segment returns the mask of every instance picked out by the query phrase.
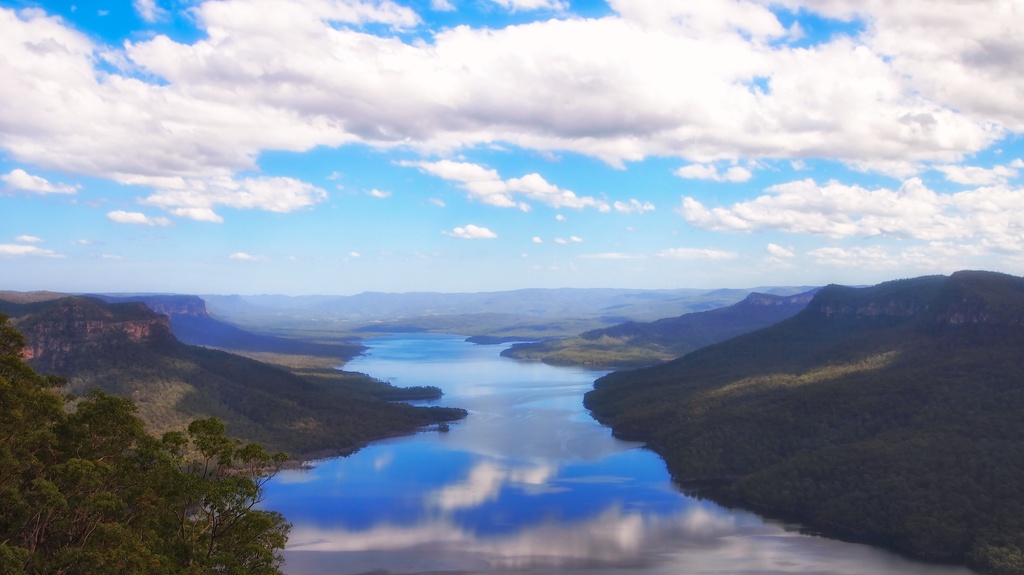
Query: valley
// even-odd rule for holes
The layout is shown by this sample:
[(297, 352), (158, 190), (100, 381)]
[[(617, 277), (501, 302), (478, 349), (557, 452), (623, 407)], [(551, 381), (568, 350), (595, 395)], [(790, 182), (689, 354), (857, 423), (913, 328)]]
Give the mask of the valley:
[[(20, 356), (39, 371), (66, 377), (65, 390), (83, 396), (93, 387), (133, 400), (150, 433), (180, 430), (197, 418), (219, 417), (229, 434), (300, 459), (352, 453), (376, 441), (454, 425), (481, 412), (470, 395), (462, 403), (441, 397), (456, 382), (382, 373), (371, 376), (338, 367), (369, 355), (394, 330), (426, 337), (452, 337), (446, 329), (460, 327), (461, 338), (510, 361), (606, 370), (582, 400), (589, 413), (621, 439), (642, 443), (663, 458), (673, 479), (686, 492), (793, 521), (836, 538), (869, 543), (930, 561), (951, 562), (998, 575), (1023, 573), (1024, 499), (1017, 477), (1024, 476), (1024, 433), (1019, 415), (1024, 407), (1024, 279), (987, 271), (891, 281), (869, 287), (779, 288), (643, 294), (573, 293), (571, 306), (562, 293), (538, 291), (530, 314), (506, 312), (523, 302), (521, 293), (467, 296), (465, 314), (448, 313), (460, 303), (456, 295), (375, 296), (359, 320), (311, 312), (322, 300), (253, 298), (264, 308), (244, 312), (235, 297), (233, 322), (211, 311), (202, 297), (167, 295), (81, 297), (58, 294), (2, 294), (0, 310), (27, 339)], [(619, 323), (559, 337), (571, 327), (613, 322)], [(653, 308), (684, 313), (646, 321)], [(259, 330), (253, 323), (272, 315), (278, 319)], [(563, 321), (567, 310), (581, 314), (576, 323)], [(492, 302), (500, 312), (488, 314), (482, 302)]]

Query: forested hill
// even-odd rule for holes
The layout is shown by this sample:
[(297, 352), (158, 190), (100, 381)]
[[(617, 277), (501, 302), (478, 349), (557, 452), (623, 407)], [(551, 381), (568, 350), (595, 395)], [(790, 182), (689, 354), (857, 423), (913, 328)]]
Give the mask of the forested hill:
[(627, 322), (608, 328), (592, 330), (573, 337), (517, 344), (502, 352), (503, 356), (519, 359), (538, 360), (553, 364), (616, 368), (646, 366), (679, 357), (699, 348), (768, 326), (793, 316), (805, 307), (818, 289), (794, 295), (779, 295), (752, 293), (740, 302), (723, 307), (650, 322)]
[(219, 319), (211, 315), (204, 300), (196, 295), (184, 295), (156, 294), (152, 295), (124, 296), (98, 295), (92, 297), (111, 303), (141, 302), (159, 314), (167, 315), (176, 338), (184, 343), (242, 351), (330, 356), (348, 360), (365, 350), (364, 346), (339, 340), (326, 342), (254, 333)]
[[(368, 441), (411, 432), (424, 425), (461, 418), (466, 412), (457, 409), (416, 407), (387, 401), (380, 397), (401, 397), (402, 390), (360, 374), (331, 372), (331, 377), (303, 377), (279, 367), (225, 352), (183, 344), (174, 337), (168, 319), (137, 302), (111, 304), (93, 298), (71, 297), (28, 303), (0, 302), (0, 313), (11, 316), (13, 326), (24, 334), (27, 344), (20, 354), (39, 372), (67, 377), (72, 393), (83, 394), (93, 387), (134, 400), (151, 433), (183, 428), (192, 419), (216, 416), (225, 422), (228, 434), (296, 455), (324, 451), (342, 451), (360, 447)], [(418, 393), (437, 390), (409, 390)]]
[(954, 274), (895, 281), (860, 289), (837, 286), (824, 287), (800, 314), (771, 327), (698, 350), (673, 362), (634, 371), (615, 372), (599, 380), (584, 402), (597, 418), (623, 437), (645, 441), (664, 457), (674, 477), (688, 485), (713, 485), (714, 496), (795, 518), (831, 533), (891, 547), (925, 558), (968, 563), (984, 571), (1001, 574), (1024, 574), (1024, 279), (990, 272), (960, 272)]

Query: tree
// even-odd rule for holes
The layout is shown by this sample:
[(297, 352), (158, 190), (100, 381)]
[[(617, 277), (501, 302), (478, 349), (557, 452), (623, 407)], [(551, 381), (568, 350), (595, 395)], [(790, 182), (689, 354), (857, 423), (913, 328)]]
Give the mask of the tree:
[(214, 418), (194, 421), (185, 432), (170, 432), (159, 440), (147, 434), (132, 400), (93, 390), (81, 400), (62, 396), (53, 389), (59, 380), (38, 375), (18, 356), (25, 340), (0, 314), (0, 455), (0, 573), (35, 575), (203, 573), (277, 574), (282, 561), (278, 551), (284, 547), (290, 526), (279, 513), (257, 509), (264, 485), (284, 461), (284, 454), (270, 455), (257, 444), (241, 445), (226, 436), (223, 423)]

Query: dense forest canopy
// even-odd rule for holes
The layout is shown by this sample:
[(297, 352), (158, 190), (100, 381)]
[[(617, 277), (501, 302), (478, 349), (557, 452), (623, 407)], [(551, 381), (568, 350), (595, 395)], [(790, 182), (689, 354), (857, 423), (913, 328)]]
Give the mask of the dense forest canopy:
[(333, 369), (339, 358), (302, 358), (305, 363), (289, 367), (270, 364), (220, 350), (182, 344), (175, 336), (167, 319), (138, 302), (110, 303), (88, 297), (66, 297), (39, 302), (19, 303), (0, 300), (0, 310), (13, 317), (16, 327), (26, 336), (29, 364), (41, 372), (57, 374), (67, 379), (66, 391), (83, 394), (95, 387), (114, 395), (132, 398), (149, 430), (156, 433), (183, 428), (193, 419), (216, 417), (224, 422), (230, 434), (300, 458), (305, 454), (350, 451), (376, 439), (413, 432), (425, 426), (463, 418), (466, 411), (452, 408), (412, 406), (395, 400), (439, 397), (439, 388), (397, 388), (367, 376)]
[(185, 431), (169, 432), (159, 439), (148, 434), (132, 400), (97, 391), (76, 399), (57, 393), (60, 378), (41, 376), (19, 357), (26, 342), (4, 315), (0, 317), (0, 467), (0, 572), (12, 575), (57, 575), (139, 573), (154, 574), (207, 574), (269, 575), (280, 573), (281, 558), (277, 552), (285, 546), (289, 525), (279, 513), (257, 509), (263, 485), (284, 459), (284, 454), (271, 455), (257, 444), (242, 444), (227, 437), (223, 423), (214, 418), (194, 420)]
[(584, 399), (587, 407), (619, 436), (645, 441), (665, 459), (673, 476), (690, 487), (713, 485), (714, 496), (798, 519), (831, 533), (883, 545), (926, 558), (967, 563), (997, 575), (1024, 574), (1024, 387), (1024, 279), (986, 272), (960, 272), (949, 277), (937, 276), (889, 282), (863, 290), (832, 285), (821, 290), (802, 313), (771, 327), (702, 349), (667, 364), (606, 375)]

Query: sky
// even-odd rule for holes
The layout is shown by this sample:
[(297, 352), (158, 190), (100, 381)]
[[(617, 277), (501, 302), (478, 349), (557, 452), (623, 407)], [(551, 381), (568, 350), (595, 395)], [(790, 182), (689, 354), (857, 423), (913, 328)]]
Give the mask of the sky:
[(568, 287), (665, 289), (841, 284), (858, 285), (972, 268), (1024, 275), (1024, 0), (191, 0), (0, 0), (0, 289), (96, 292), (339, 294), (427, 291), (469, 292)]

